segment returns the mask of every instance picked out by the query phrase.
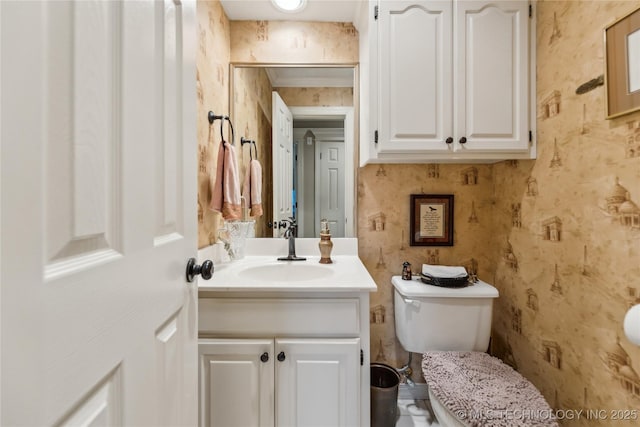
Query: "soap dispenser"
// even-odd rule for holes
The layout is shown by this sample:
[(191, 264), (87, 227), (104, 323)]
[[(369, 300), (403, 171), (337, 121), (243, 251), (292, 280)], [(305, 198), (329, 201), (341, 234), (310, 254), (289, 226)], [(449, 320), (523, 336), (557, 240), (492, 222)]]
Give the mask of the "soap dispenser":
[(328, 225), (328, 221), (326, 219), (322, 219), (321, 222), (320, 239), (319, 246), (321, 257), (319, 262), (323, 264), (328, 264), (332, 263), (330, 256), (333, 245), (330, 232)]

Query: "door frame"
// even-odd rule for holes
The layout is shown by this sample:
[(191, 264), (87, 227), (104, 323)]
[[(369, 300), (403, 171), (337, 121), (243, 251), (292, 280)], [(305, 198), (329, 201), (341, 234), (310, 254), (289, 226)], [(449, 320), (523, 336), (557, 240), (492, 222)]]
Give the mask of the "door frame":
[(289, 107), (294, 120), (342, 120), (344, 123), (345, 163), (345, 237), (356, 237), (355, 220), (356, 216), (355, 205), (355, 167), (354, 163), (355, 149), (354, 107), (333, 106), (331, 107)]

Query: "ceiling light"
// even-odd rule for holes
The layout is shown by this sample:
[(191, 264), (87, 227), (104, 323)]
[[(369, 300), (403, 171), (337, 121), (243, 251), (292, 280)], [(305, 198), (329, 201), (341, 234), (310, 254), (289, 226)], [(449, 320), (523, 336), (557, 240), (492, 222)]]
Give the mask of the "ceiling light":
[(306, 0), (271, 0), (274, 5), (280, 10), (286, 12), (298, 12), (302, 10), (306, 5)]

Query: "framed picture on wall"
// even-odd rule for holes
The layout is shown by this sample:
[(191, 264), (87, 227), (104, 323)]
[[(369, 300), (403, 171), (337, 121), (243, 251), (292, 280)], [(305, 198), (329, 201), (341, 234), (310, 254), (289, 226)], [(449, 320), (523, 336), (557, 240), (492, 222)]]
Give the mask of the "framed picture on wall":
[(606, 99), (606, 118), (609, 119), (640, 110), (640, 8), (639, 8), (606, 27), (604, 32), (605, 40), (605, 51), (606, 65), (605, 69)]
[(453, 219), (454, 195), (414, 194), (410, 196), (410, 246), (453, 246)]

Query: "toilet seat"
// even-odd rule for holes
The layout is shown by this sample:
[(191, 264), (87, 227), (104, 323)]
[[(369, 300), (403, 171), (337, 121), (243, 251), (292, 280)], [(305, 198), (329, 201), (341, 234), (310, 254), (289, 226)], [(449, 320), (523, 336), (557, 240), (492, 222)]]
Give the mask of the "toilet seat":
[(463, 423), (460, 419), (456, 417), (453, 413), (440, 403), (436, 396), (432, 392), (430, 388), (428, 392), (430, 403), (437, 421), (441, 427), (468, 427), (468, 425)]
[[(496, 427), (510, 427), (516, 424), (543, 427), (559, 427), (553, 411), (544, 397), (534, 385), (515, 370), (498, 359), (483, 352), (425, 352), (423, 356), (422, 371), (429, 388), (429, 395), (434, 397), (432, 404), (437, 417), (448, 418), (443, 424), (460, 426), (470, 422), (474, 425), (490, 425)], [(447, 407), (450, 417), (438, 406)], [(455, 424), (455, 418), (462, 424)], [(517, 419), (518, 414), (523, 417)]]

